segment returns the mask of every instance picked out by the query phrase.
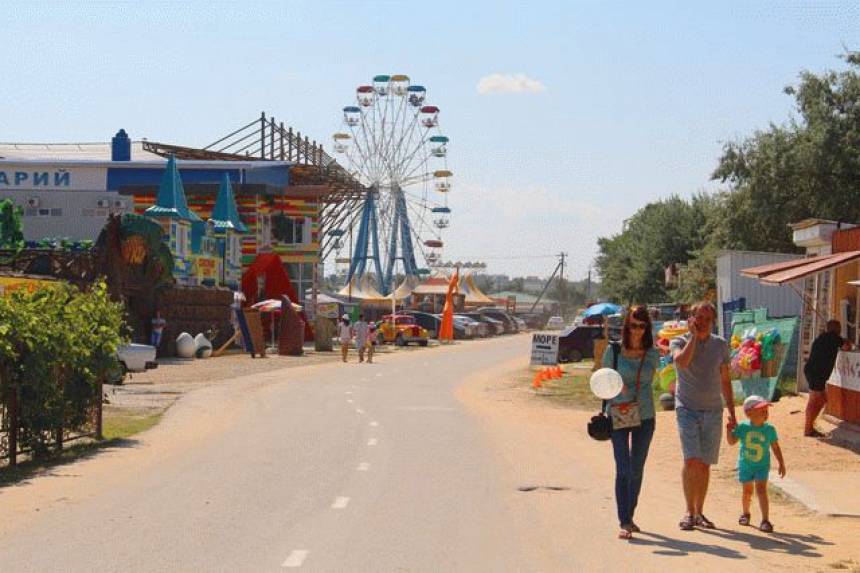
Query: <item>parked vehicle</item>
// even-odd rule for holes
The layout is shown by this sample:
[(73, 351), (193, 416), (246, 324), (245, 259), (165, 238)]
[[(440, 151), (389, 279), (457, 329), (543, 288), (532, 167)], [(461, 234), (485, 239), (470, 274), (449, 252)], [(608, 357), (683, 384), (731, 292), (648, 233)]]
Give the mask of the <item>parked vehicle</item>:
[(518, 331), (523, 332), (527, 331), (528, 330), (528, 326), (525, 320), (524, 320), (518, 316), (514, 315), (512, 317), (516, 323), (517, 325)]
[(403, 310), (401, 314), (411, 316), (415, 323), (416, 324), (426, 329), (430, 338), (437, 338), (440, 321), (434, 314), (420, 311), (408, 310)]
[(528, 328), (535, 329), (539, 329), (543, 328), (546, 322), (544, 315), (537, 313), (533, 313), (528, 312), (524, 313), (518, 313), (516, 316), (524, 320)]
[(121, 385), (127, 372), (143, 372), (149, 369), (157, 368), (156, 355), (156, 348), (150, 345), (131, 343), (117, 348), (117, 357), (119, 365), (119, 369), (108, 376), (108, 382)]
[(463, 325), (468, 335), (473, 338), (476, 337), (485, 337), (489, 335), (489, 326), (486, 324), (469, 317), (462, 314), (455, 314), (453, 319)]
[(506, 312), (504, 310), (492, 307), (486, 307), (477, 310), (479, 312), (504, 323), (505, 333), (515, 333), (519, 331), (516, 323), (510, 315)]
[(564, 319), (560, 316), (551, 316), (548, 320), (545, 327), (546, 330), (560, 330), (564, 328)]
[[(441, 323), (441, 315), (434, 314), (421, 311), (405, 310), (401, 313), (413, 317), (415, 323), (427, 330), (430, 338), (438, 338), (438, 333)], [(455, 322), (454, 325), (454, 339), (464, 339), (468, 337), (464, 328)]]
[(461, 315), (466, 316), (486, 325), (488, 326), (487, 336), (491, 336), (495, 335), (504, 334), (505, 330), (504, 323), (485, 314), (478, 312), (470, 312), (466, 313), (461, 313)]
[[(604, 331), (603, 326), (581, 325), (568, 328), (559, 335), (559, 362), (577, 362), (587, 358), (594, 358), (594, 342), (604, 338)], [(619, 339), (621, 335), (621, 329), (609, 328), (609, 336), (611, 340)]]
[(377, 340), (379, 344), (388, 343), (393, 343), (398, 346), (404, 346), (410, 343), (415, 343), (421, 346), (427, 346), (428, 342), (429, 334), (427, 330), (416, 323), (413, 316), (402, 314), (383, 316), (377, 327)]

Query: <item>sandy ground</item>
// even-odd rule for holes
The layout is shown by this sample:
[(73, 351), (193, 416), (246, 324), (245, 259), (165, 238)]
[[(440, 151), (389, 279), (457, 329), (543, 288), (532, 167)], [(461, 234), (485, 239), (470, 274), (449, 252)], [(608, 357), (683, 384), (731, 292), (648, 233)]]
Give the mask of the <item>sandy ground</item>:
[[(610, 443), (590, 440), (584, 429), (592, 413), (551, 402), (523, 384), (524, 361), (518, 360), (495, 372), (468, 382), (458, 392), (463, 402), (485, 421), (486, 430), (507, 459), (513, 480), (529, 485), (554, 485), (572, 488), (568, 498), (551, 497), (543, 493), (532, 500), (542, 508), (544, 516), (543, 542), (552, 547), (576, 548), (569, 535), (585, 531), (593, 540), (594, 550), (601, 553), (594, 563), (594, 568), (606, 569), (606, 559), (616, 559), (621, 570), (672, 570), (694, 566), (697, 570), (754, 569), (830, 571), (836, 569), (860, 571), (860, 519), (828, 517), (814, 513), (780, 494), (771, 494), (771, 519), (777, 530), (772, 536), (737, 524), (740, 507), (740, 489), (735, 476), (736, 450), (724, 443), (719, 464), (715, 466), (705, 512), (720, 528), (714, 531), (683, 532), (676, 527), (684, 508), (680, 479), (681, 455), (673, 412), (658, 412), (657, 429), (647, 464), (637, 520), (644, 531), (631, 542), (617, 540), (613, 485), (614, 469)], [(772, 419), (780, 433), (788, 471), (815, 468), (822, 464), (847, 472), (860, 471), (860, 456), (848, 449), (801, 437), (803, 398), (786, 398), (774, 407)], [(603, 547), (624, 549), (627, 553), (613, 556), (602, 552)], [(695, 562), (675, 558), (684, 555), (699, 555)], [(757, 506), (753, 505), (753, 520), (758, 518)]]

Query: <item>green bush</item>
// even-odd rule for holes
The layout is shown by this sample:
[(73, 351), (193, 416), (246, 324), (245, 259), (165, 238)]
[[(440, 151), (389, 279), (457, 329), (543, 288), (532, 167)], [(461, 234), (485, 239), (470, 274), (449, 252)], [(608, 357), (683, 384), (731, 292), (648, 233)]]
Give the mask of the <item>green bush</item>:
[(104, 282), (95, 283), (87, 292), (60, 282), (55, 285), (30, 292), (18, 290), (0, 299), (0, 395), (8, 405), (13, 392), (17, 395), (19, 438), (22, 446), (31, 449), (37, 456), (46, 453), (59, 427), (71, 431), (85, 427), (99, 398), (99, 383), (111, 369), (116, 368), (116, 350), (126, 337), (123, 306), (110, 300)]

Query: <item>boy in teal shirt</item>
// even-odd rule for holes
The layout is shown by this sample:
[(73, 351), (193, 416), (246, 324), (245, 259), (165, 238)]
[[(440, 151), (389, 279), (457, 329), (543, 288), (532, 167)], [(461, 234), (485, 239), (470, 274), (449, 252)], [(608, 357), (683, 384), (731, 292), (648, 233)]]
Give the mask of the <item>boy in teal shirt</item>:
[(759, 530), (769, 533), (773, 531), (773, 526), (769, 520), (769, 505), (767, 484), (770, 468), (770, 452), (772, 448), (779, 465), (778, 470), (780, 477), (785, 477), (786, 470), (781, 450), (778, 441), (776, 429), (767, 422), (769, 402), (762, 397), (753, 395), (744, 400), (743, 409), (748, 419), (736, 425), (729, 423), (727, 427), (727, 438), (730, 445), (741, 442), (738, 461), (738, 478), (743, 487), (742, 506), (743, 512), (739, 519), (739, 525), (750, 525), (750, 508), (753, 489), (755, 489), (762, 515), (762, 519)]

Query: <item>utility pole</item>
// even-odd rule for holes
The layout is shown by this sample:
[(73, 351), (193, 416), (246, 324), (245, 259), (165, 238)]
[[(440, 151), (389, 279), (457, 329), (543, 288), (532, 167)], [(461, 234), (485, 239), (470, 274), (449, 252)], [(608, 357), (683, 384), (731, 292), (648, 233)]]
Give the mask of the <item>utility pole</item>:
[(589, 265), (587, 279), (586, 283), (585, 294), (586, 303), (590, 300), (590, 296), (591, 278), (592, 269)]
[(563, 252), (558, 254), (559, 261), (550, 277), (547, 281), (542, 290), (533, 304), (529, 312), (533, 312), (555, 277), (558, 272), (561, 280), (563, 280), (564, 261), (567, 254)]

